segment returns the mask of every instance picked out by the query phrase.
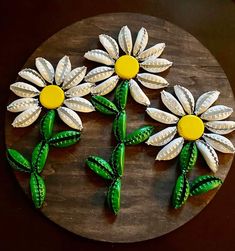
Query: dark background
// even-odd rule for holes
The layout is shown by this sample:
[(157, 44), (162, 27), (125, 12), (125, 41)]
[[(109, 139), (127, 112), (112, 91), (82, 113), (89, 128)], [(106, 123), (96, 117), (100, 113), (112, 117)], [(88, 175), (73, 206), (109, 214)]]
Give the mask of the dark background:
[(112, 244), (92, 241), (72, 234), (52, 223), (32, 207), (30, 202), (24, 194), (17, 183), (13, 173), (7, 165), (5, 159), (4, 130), (4, 114), (9, 92), (9, 85), (14, 82), (18, 72), (31, 54), (42, 42), (61, 29), (83, 18), (109, 12), (137, 12), (163, 18), (179, 26), (192, 34), (206, 46), (216, 58), (224, 70), (235, 93), (235, 1), (225, 0), (129, 0), (122, 1), (112, 0), (101, 1), (77, 0), (56, 0), (52, 1), (36, 0), (6, 1), (0, 0), (0, 7), (0, 51), (0, 71), (1, 75), (0, 84), (0, 102), (1, 126), (0, 130), (1, 142), (0, 155), (1, 159), (0, 176), (0, 251), (11, 250), (88, 250), (123, 250), (171, 250), (175, 251), (180, 250), (235, 250), (235, 164), (231, 169), (222, 188), (208, 206), (196, 217), (182, 227), (162, 237), (148, 241), (131, 244)]

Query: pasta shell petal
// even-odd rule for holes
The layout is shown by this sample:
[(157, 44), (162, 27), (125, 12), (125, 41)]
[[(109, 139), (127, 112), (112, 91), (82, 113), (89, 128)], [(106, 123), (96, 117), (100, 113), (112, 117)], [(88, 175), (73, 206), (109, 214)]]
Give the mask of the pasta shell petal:
[(195, 112), (196, 115), (202, 114), (204, 112), (218, 99), (220, 92), (218, 91), (210, 91), (201, 95), (198, 99), (196, 103)]
[(41, 107), (35, 107), (24, 111), (18, 115), (15, 119), (12, 124), (13, 127), (26, 127), (32, 124), (32, 123), (36, 121), (39, 116), (41, 111)]
[(139, 73), (138, 75), (137, 73), (137, 78), (140, 83), (144, 86), (150, 89), (158, 89), (163, 88), (168, 86), (169, 84), (165, 79), (159, 76), (153, 74), (147, 73)]
[(222, 120), (227, 118), (232, 114), (233, 110), (232, 108), (222, 105), (217, 105), (212, 107), (211, 107), (200, 116), (202, 120), (203, 119), (209, 121), (215, 121)]
[(101, 34), (100, 36), (99, 34), (99, 39), (101, 43), (108, 53), (113, 59), (118, 59), (119, 57), (119, 48), (117, 42), (111, 37), (107, 35), (103, 34)]
[(180, 152), (182, 148), (184, 143), (184, 139), (181, 137), (175, 139), (166, 145), (158, 154), (156, 158), (156, 160), (169, 160), (174, 158), (179, 155)]
[(84, 57), (89, 60), (100, 63), (106, 65), (114, 65), (115, 62), (110, 55), (106, 52), (102, 50), (96, 49), (94, 50), (92, 50), (85, 53)]
[(95, 85), (92, 83), (82, 83), (84, 84), (79, 84), (79, 85), (72, 88), (71, 88), (65, 92), (65, 96), (68, 97), (80, 97), (88, 95), (91, 92), (91, 88)]
[(161, 94), (161, 99), (164, 104), (170, 111), (176, 115), (180, 116), (184, 116), (185, 114), (185, 113), (181, 105), (177, 100), (171, 93), (164, 91), (162, 91)]
[(218, 158), (218, 157), (215, 151), (212, 146), (211, 146), (205, 142), (201, 140), (197, 140), (196, 143), (197, 147), (205, 160), (210, 169), (215, 173), (218, 169), (218, 163), (219, 165)]
[(40, 94), (40, 91), (38, 89), (31, 85), (23, 82), (17, 82), (10, 85), (10, 90), (15, 94), (20, 97), (26, 97), (24, 98), (34, 97)]
[(165, 145), (171, 141), (174, 137), (177, 132), (177, 130), (176, 126), (172, 127), (169, 127), (151, 136), (146, 143), (146, 144), (156, 146), (161, 146)]
[(97, 85), (92, 87), (91, 92), (91, 93), (95, 95), (99, 95), (103, 96), (111, 92), (116, 86), (119, 80), (119, 78), (116, 74), (116, 76), (111, 77), (103, 82)]
[(62, 121), (70, 127), (77, 130), (82, 130), (83, 126), (82, 127), (82, 122), (78, 114), (72, 110), (68, 108), (64, 107), (61, 107), (57, 109), (59, 117), (60, 117)]
[(172, 62), (171, 62), (167, 60), (162, 58), (152, 57), (147, 59), (144, 62), (140, 63), (140, 66), (145, 70), (152, 73), (158, 73), (162, 72), (166, 70), (170, 67), (172, 66)]
[(18, 72), (19, 76), (23, 78), (40, 87), (42, 87), (46, 86), (45, 80), (42, 77), (38, 72), (32, 69), (28, 68), (21, 70), (19, 73)]
[(99, 67), (93, 69), (86, 75), (85, 79), (87, 82), (94, 83), (104, 80), (110, 77), (111, 77), (114, 72), (114, 68), (103, 66)]
[(130, 92), (131, 95), (136, 102), (142, 105), (149, 106), (150, 104), (150, 102), (148, 98), (136, 82), (132, 78), (129, 82)]
[(158, 109), (156, 108), (152, 108), (148, 107), (146, 110), (147, 114), (152, 118), (157, 121), (161, 123), (168, 124), (176, 124), (179, 120), (179, 118), (172, 114)]
[(159, 57), (162, 53), (165, 47), (165, 43), (159, 43), (155, 45), (146, 50), (145, 50), (138, 55), (137, 58), (139, 61), (143, 61), (150, 57), (155, 56), (155, 57)]
[(70, 60), (68, 56), (64, 56), (58, 63), (56, 68), (55, 77), (55, 81), (57, 85), (61, 85), (68, 74), (70, 73), (71, 69), (71, 64)]
[(235, 152), (235, 148), (233, 144), (230, 140), (223, 136), (216, 134), (211, 134), (213, 133), (206, 134), (206, 132), (203, 136), (204, 140), (216, 150), (220, 152), (227, 153), (233, 153)]
[(208, 130), (214, 133), (223, 135), (226, 134), (227, 134), (235, 130), (235, 121), (213, 121), (209, 122), (206, 122), (205, 125)]
[(79, 97), (75, 97), (64, 100), (64, 103), (67, 107), (75, 111), (87, 113), (91, 112), (95, 110), (94, 106), (86, 99)]
[(138, 56), (146, 47), (148, 42), (148, 33), (147, 31), (143, 26), (139, 31), (137, 35), (137, 36), (134, 46), (133, 50), (133, 54), (134, 56)]
[(36, 67), (39, 72), (44, 79), (48, 82), (52, 84), (54, 80), (54, 69), (51, 63), (45, 59), (41, 57), (37, 57), (35, 61)]
[(18, 99), (14, 101), (10, 104), (7, 106), (7, 110), (11, 112), (21, 112), (29, 109), (32, 108), (38, 107), (38, 103), (39, 103), (38, 99), (30, 98), (21, 98), (19, 99)]
[(118, 37), (118, 41), (121, 48), (125, 53), (130, 55), (132, 50), (132, 38), (130, 29), (126, 26), (123, 26), (120, 31)]
[(81, 83), (81, 82), (84, 78), (87, 70), (88, 69), (84, 66), (80, 67), (78, 67), (74, 69), (65, 77), (62, 87), (65, 91), (65, 89), (69, 89)]
[(192, 114), (194, 111), (195, 103), (194, 98), (192, 94), (189, 90), (184, 87), (179, 85), (175, 85), (174, 87), (174, 91), (177, 97), (184, 109), (188, 114)]

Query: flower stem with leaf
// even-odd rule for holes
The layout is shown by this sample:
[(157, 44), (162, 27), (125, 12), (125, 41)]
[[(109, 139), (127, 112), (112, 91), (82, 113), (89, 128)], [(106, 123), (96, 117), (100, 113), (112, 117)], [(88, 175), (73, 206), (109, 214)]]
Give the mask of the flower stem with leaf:
[(98, 156), (89, 156), (86, 161), (87, 166), (94, 172), (98, 175), (104, 179), (109, 181), (108, 186), (107, 199), (107, 203), (109, 207), (116, 216), (120, 209), (121, 180), (124, 171), (125, 153), (125, 147), (128, 145), (136, 145), (141, 143), (145, 141), (150, 137), (154, 130), (154, 126), (144, 126), (135, 130), (126, 136), (126, 124), (127, 118), (125, 109), (127, 103), (129, 88), (129, 82), (130, 81), (126, 80), (121, 82), (115, 91), (114, 102), (102, 96), (93, 96), (91, 101), (97, 111), (107, 115), (115, 116), (113, 123), (113, 131), (117, 144), (113, 150), (109, 161), (107, 161), (102, 158)]
[(80, 132), (74, 130), (70, 130), (62, 131), (57, 133), (53, 133), (54, 124), (55, 118), (55, 110), (50, 110), (45, 114), (40, 123), (41, 141), (37, 144), (33, 150), (32, 154), (31, 161), (27, 160), (21, 153), (14, 149), (7, 148), (7, 158), (9, 163), (15, 170), (27, 173), (30, 175), (29, 185), (33, 202), (36, 208), (41, 208), (45, 200), (46, 196), (46, 186), (44, 180), (41, 176), (41, 172), (42, 172), (47, 160), (49, 152), (50, 147), (64, 148), (72, 145), (78, 142), (80, 138)]

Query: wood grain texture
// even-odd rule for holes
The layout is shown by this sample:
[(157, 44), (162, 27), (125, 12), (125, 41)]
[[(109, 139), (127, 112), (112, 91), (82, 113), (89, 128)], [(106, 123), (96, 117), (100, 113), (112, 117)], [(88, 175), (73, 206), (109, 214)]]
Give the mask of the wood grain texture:
[[(121, 212), (116, 218), (108, 211), (105, 205), (105, 196), (107, 188), (104, 182), (85, 167), (84, 160), (91, 154), (100, 155), (108, 160), (115, 143), (114, 138), (111, 133), (113, 119), (98, 113), (89, 114), (81, 115), (84, 127), (81, 141), (75, 146), (64, 149), (51, 149), (43, 175), (47, 185), (47, 199), (42, 211), (47, 217), (59, 225), (79, 235), (93, 239), (114, 242), (131, 242), (151, 239), (169, 232), (181, 226), (200, 212), (215, 195), (216, 191), (212, 191), (206, 194), (189, 199), (186, 205), (177, 211), (170, 208), (170, 197), (178, 173), (177, 160), (156, 163), (155, 158), (159, 148), (143, 145), (127, 147), (124, 176), (122, 180), (121, 205)], [(84, 53), (90, 49), (101, 48), (97, 38), (99, 34), (104, 33), (116, 38), (121, 27), (128, 24), (134, 38), (142, 26), (148, 30), (149, 36), (149, 47), (159, 42), (165, 42), (167, 46), (162, 56), (174, 63), (172, 68), (161, 75), (167, 79), (171, 86), (166, 89), (172, 92), (173, 85), (180, 83), (191, 90), (196, 98), (204, 92), (211, 90), (219, 90), (221, 94), (217, 102), (235, 108), (233, 94), (228, 81), (223, 71), (210, 52), (188, 33), (164, 20), (144, 15), (124, 13), (115, 13), (89, 18), (76, 23), (58, 32), (38, 48), (29, 59), (24, 67), (34, 67), (34, 59), (38, 56), (45, 57), (55, 65), (64, 54), (70, 56), (73, 68), (84, 65), (91, 69), (99, 64), (89, 62), (83, 58)], [(15, 114), (6, 113), (6, 146), (19, 150), (30, 158), (33, 147), (39, 139), (39, 130), (38, 123), (23, 129), (15, 129), (10, 126)], [(129, 97), (127, 108), (128, 124), (128, 132), (142, 125), (149, 124), (156, 126), (157, 131), (165, 127), (145, 115), (145, 108), (137, 104)], [(217, 176), (225, 180), (234, 156), (219, 154), (220, 166)], [(149, 90), (143, 87), (143, 89), (150, 99), (153, 107), (163, 108), (160, 98), (160, 90)], [(191, 174), (191, 178), (210, 172), (200, 157), (197, 165)], [(17, 180), (28, 195), (28, 179), (26, 175), (16, 173)], [(57, 119), (57, 129), (61, 130), (66, 127)], [(229, 137), (235, 144), (235, 135), (230, 133)], [(233, 114), (230, 119), (235, 119)], [(16, 98), (12, 95), (11, 100)], [(112, 94), (107, 97), (112, 98)]]

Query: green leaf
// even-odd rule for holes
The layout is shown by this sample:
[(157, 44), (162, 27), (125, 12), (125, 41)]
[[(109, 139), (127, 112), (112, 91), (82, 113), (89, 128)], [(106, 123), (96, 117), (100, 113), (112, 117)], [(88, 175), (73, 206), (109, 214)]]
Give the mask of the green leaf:
[(196, 146), (195, 142), (190, 142), (186, 144), (181, 151), (180, 155), (179, 156), (179, 160), (180, 168), (182, 172), (182, 173), (186, 173), (192, 169), (195, 165), (197, 160), (198, 154), (198, 150)]
[(114, 103), (112, 102), (108, 99), (102, 96), (92, 96), (91, 101), (91, 102), (96, 109), (98, 111), (107, 115), (114, 115), (118, 114), (119, 111), (118, 110)]
[(121, 111), (116, 117), (113, 123), (113, 128), (114, 134), (116, 138), (117, 141), (120, 142), (124, 142), (124, 141), (126, 137), (126, 113), (125, 111)]
[(186, 201), (189, 195), (190, 191), (189, 183), (185, 175), (180, 175), (177, 180), (173, 191), (172, 202), (173, 207), (176, 208), (176, 209), (181, 207)]
[(37, 173), (41, 173), (45, 165), (47, 158), (49, 150), (49, 144), (44, 141), (41, 141), (34, 149), (32, 155), (32, 166), (34, 171), (35, 169)]
[(40, 122), (40, 131), (42, 136), (46, 141), (49, 140), (52, 135), (54, 124), (55, 118), (55, 114), (56, 114), (55, 110), (50, 110), (44, 115)]
[(146, 141), (152, 134), (154, 130), (154, 127), (152, 126), (144, 126), (140, 128), (127, 135), (127, 136), (125, 140), (125, 144), (128, 145), (134, 145), (139, 144)]
[(109, 188), (107, 195), (107, 202), (109, 207), (113, 212), (116, 216), (117, 215), (120, 209), (120, 202), (121, 184), (121, 179), (119, 178), (117, 178), (111, 185)]
[(116, 146), (111, 155), (111, 157), (110, 161), (111, 165), (115, 172), (118, 176), (119, 177), (121, 177), (123, 174), (124, 169), (125, 155), (125, 144), (123, 143), (121, 143)]
[(116, 104), (119, 109), (120, 110), (124, 110), (126, 106), (128, 96), (129, 86), (129, 81), (127, 80), (123, 81), (122, 81), (118, 87), (116, 89), (114, 96), (114, 100)]
[(98, 156), (89, 156), (86, 160), (85, 162), (89, 168), (101, 177), (108, 180), (112, 180), (114, 177), (114, 173), (112, 168), (109, 163), (105, 160)]
[(36, 172), (34, 172), (31, 174), (30, 181), (30, 187), (32, 199), (34, 204), (36, 208), (41, 208), (45, 199), (46, 193), (46, 189), (44, 181)]
[(49, 141), (49, 145), (56, 147), (62, 148), (70, 146), (78, 142), (80, 138), (80, 132), (72, 130), (68, 130), (66, 131), (62, 131), (54, 135)]
[(7, 149), (7, 159), (12, 168), (14, 168), (16, 170), (29, 173), (31, 172), (31, 165), (29, 161), (22, 155), (16, 150), (12, 149)]
[(202, 175), (204, 176), (200, 176), (193, 180), (191, 184), (190, 185), (190, 194), (191, 196), (196, 195), (202, 194), (214, 189), (221, 185), (223, 183), (222, 180), (214, 176), (208, 175)]

